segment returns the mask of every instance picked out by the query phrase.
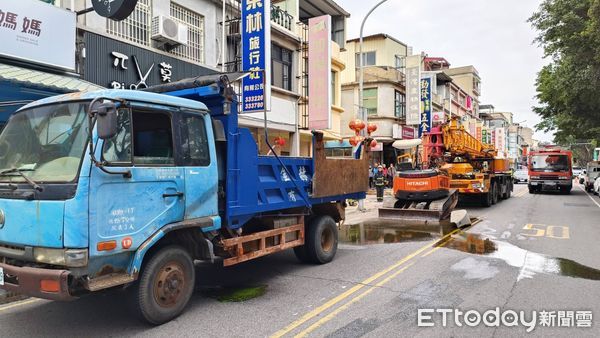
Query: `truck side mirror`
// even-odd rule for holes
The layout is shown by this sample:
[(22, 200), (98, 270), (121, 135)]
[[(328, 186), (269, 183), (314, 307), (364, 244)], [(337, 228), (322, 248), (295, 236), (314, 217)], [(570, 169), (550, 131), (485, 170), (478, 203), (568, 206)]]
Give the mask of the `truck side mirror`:
[(97, 121), (97, 127), (98, 137), (104, 140), (109, 139), (115, 136), (118, 130), (117, 121), (117, 113), (116, 106), (114, 102), (109, 101), (101, 103), (92, 108), (92, 114), (96, 115)]

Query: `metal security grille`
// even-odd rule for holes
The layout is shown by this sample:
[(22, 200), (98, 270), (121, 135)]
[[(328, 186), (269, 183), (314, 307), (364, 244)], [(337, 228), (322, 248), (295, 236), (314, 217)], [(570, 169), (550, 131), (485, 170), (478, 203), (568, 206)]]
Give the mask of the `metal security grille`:
[(123, 21), (114, 21), (107, 18), (107, 32), (118, 37), (143, 45), (149, 46), (151, 42), (150, 38), (150, 34), (152, 15), (152, 0), (139, 0), (132, 14)]
[(171, 51), (172, 54), (186, 58), (199, 63), (204, 63), (204, 17), (201, 15), (171, 1), (170, 6), (170, 14), (173, 19), (178, 22), (187, 25), (188, 29), (188, 44), (179, 46), (175, 48)]

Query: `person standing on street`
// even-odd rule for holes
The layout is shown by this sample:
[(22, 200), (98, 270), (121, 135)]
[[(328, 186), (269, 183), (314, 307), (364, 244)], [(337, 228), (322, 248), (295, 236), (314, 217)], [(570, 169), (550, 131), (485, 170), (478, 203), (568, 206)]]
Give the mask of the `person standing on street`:
[(393, 181), (395, 176), (396, 170), (393, 164), (390, 164), (388, 170), (388, 187), (391, 188), (393, 187)]
[(383, 201), (384, 190), (387, 183), (386, 178), (384, 174), (384, 169), (382, 165), (378, 165), (377, 172), (374, 176), (374, 181), (376, 189), (377, 195), (377, 199), (378, 203)]
[(368, 172), (369, 178), (369, 189), (371, 189), (373, 188), (373, 184), (374, 170), (372, 166), (370, 164), (369, 167), (369, 174)]

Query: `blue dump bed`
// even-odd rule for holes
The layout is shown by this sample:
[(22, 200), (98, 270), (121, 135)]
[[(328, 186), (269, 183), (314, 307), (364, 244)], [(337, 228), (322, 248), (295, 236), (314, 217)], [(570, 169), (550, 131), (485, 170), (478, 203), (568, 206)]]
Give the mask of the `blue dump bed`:
[(230, 86), (227, 76), (193, 79), (180, 89), (163, 91), (164, 94), (200, 101), (207, 105), (213, 118), (220, 165), (219, 172), (220, 187), (224, 194), (220, 208), (224, 224), (233, 229), (241, 227), (253, 217), (286, 209), (300, 208), (309, 209), (316, 205), (335, 201), (364, 198), (368, 187), (368, 165), (366, 153), (362, 150), (358, 159), (325, 159), (322, 133), (313, 133), (313, 158), (296, 157), (259, 156), (256, 143), (249, 130), (238, 126), (238, 116), (237, 97)]

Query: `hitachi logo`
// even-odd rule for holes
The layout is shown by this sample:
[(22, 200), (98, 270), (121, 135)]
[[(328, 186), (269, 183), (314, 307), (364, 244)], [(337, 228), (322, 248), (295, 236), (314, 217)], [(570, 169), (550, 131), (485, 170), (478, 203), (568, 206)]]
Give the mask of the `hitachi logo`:
[(407, 182), (407, 185), (410, 186), (424, 186), (429, 184), (428, 182), (424, 181), (420, 181), (416, 182)]

